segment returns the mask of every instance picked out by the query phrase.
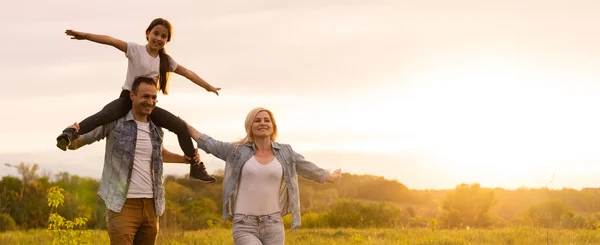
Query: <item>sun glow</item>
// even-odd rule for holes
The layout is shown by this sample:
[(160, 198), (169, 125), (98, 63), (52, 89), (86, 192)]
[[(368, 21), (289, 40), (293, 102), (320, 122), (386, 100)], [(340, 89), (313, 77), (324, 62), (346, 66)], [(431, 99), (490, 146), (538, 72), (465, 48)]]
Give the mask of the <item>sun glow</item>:
[[(398, 114), (412, 122), (400, 127), (408, 127), (415, 139), (414, 143), (427, 150), (431, 151), (439, 161), (440, 167), (446, 169), (450, 175), (457, 175), (465, 181), (474, 181), (485, 182), (491, 185), (518, 186), (518, 181), (524, 178), (534, 178), (538, 175), (548, 175), (549, 180), (552, 172), (561, 171), (561, 166), (578, 157), (589, 155), (599, 144), (591, 135), (600, 136), (600, 131), (592, 124), (600, 122), (600, 117), (585, 112), (592, 107), (590, 102), (598, 102), (597, 98), (583, 96), (560, 88), (559, 77), (553, 76), (553, 72), (537, 73), (531, 70), (526, 75), (521, 67), (490, 62), (456, 64), (448, 63), (416, 78), (408, 88), (400, 90), (396, 104), (402, 105)], [(402, 137), (401, 133), (394, 137)]]

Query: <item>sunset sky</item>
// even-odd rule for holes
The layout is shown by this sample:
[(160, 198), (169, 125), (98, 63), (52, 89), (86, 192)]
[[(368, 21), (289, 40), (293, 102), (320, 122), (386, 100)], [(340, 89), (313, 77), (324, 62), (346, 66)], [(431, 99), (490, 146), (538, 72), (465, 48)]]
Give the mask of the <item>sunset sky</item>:
[[(308, 159), (327, 169), (341, 168), (345, 173), (378, 175), (397, 180), (414, 189), (452, 188), (461, 183), (479, 182), (486, 187), (516, 188), (521, 187), (579, 188), (600, 186), (600, 1), (592, 0), (561, 1), (545, 0), (439, 0), (351, 1), (345, 0), (273, 1), (105, 1), (97, 2), (63, 0), (59, 1), (14, 1), (2, 4), (0, 19), (2, 26), (0, 70), (0, 103), (3, 107), (0, 135), (0, 163), (38, 163), (43, 171), (61, 172), (100, 178), (104, 153), (104, 141), (70, 152), (61, 152), (55, 145), (55, 138), (65, 127), (94, 113), (118, 96), (126, 74), (127, 58), (115, 48), (86, 41), (71, 40), (63, 33), (67, 29), (109, 35), (123, 40), (145, 44), (144, 31), (153, 18), (167, 18), (174, 26), (172, 41), (165, 48), (176, 61), (222, 89), (220, 97), (207, 92), (181, 76), (172, 75), (169, 96), (159, 96), (158, 105), (183, 118), (202, 132), (224, 141), (232, 141), (245, 136), (243, 122), (248, 111), (261, 105), (274, 111), (280, 131), (280, 141), (291, 145)], [(223, 162), (202, 152), (209, 172), (225, 167)], [(165, 147), (181, 154), (175, 134), (166, 131)], [(189, 171), (185, 165), (167, 165), (164, 173), (183, 175)], [(0, 176), (17, 174), (15, 169), (0, 165)]]

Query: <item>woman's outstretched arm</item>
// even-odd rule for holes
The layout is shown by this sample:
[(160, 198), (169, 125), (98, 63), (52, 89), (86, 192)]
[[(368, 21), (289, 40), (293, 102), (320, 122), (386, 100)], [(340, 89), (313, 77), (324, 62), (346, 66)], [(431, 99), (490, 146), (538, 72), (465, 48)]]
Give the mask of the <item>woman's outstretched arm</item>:
[(213, 138), (205, 134), (200, 133), (197, 129), (188, 124), (188, 129), (192, 138), (197, 142), (198, 148), (204, 151), (209, 154), (211, 154), (220, 159), (226, 161), (230, 155), (235, 151), (236, 146), (231, 143), (220, 141)]

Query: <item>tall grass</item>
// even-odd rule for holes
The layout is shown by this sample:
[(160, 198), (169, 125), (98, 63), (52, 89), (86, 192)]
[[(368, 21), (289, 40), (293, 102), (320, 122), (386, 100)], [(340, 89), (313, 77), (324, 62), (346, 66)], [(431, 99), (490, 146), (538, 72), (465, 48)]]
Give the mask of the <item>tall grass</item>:
[[(396, 244), (407, 245), (480, 245), (487, 244), (510, 245), (542, 245), (549, 244), (572, 245), (585, 245), (600, 244), (600, 232), (589, 230), (552, 230), (547, 234), (546, 229), (523, 228), (514, 227), (503, 229), (439, 230), (434, 231), (427, 229), (414, 228), (408, 229), (300, 229), (293, 232), (286, 230), (286, 244), (295, 245), (325, 245), (329, 244), (342, 245)], [(160, 231), (157, 244), (177, 245), (184, 244), (226, 245), (233, 244), (231, 236), (231, 230), (220, 228), (194, 231), (164, 230)], [(51, 243), (52, 239), (48, 233), (43, 230), (32, 230), (30, 231), (19, 231), (0, 233), (0, 244), (38, 245)], [(94, 230), (91, 235), (95, 244), (109, 244), (106, 231)]]

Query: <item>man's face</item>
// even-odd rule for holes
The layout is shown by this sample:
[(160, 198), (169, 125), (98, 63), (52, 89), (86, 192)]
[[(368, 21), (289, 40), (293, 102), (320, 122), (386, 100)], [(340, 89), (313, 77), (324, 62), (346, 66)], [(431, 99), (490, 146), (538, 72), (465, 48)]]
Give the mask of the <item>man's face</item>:
[(132, 106), (132, 110), (137, 113), (142, 115), (149, 116), (152, 112), (156, 105), (157, 99), (157, 90), (156, 86), (144, 83), (141, 83), (136, 92), (131, 92)]

